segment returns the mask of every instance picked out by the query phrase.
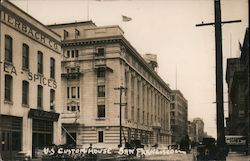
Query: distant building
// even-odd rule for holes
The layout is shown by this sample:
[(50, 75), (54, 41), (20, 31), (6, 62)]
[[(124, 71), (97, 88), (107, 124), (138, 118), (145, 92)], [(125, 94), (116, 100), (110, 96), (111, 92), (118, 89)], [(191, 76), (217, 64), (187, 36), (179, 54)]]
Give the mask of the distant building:
[(61, 82), (61, 69), (59, 67), (61, 63), (60, 36), (10, 2), (5, 0), (0, 3), (1, 20), (0, 25), (0, 102), (0, 153), (4, 160), (12, 160), (16, 153), (21, 151), (29, 155), (35, 154), (35, 150), (53, 144), (59, 144), (61, 141), (61, 126), (59, 115), (61, 112), (60, 96)]
[(229, 114), (228, 118), (226, 118), (227, 123), (226, 126), (226, 134), (231, 135), (241, 135), (246, 136), (246, 138), (250, 139), (249, 132), (249, 97), (249, 29), (247, 28), (245, 35), (244, 41), (242, 46), (240, 45), (241, 52), (241, 56), (238, 58), (233, 58), (227, 59), (226, 81), (227, 81), (228, 86)]
[(189, 121), (188, 128), (188, 134), (191, 141), (196, 142), (200, 142), (204, 139), (202, 138), (207, 136), (207, 135), (204, 131), (204, 123), (202, 119), (200, 118), (194, 118), (192, 122)]
[[(159, 144), (167, 145), (171, 143), (170, 120), (169, 112), (170, 102), (170, 88), (158, 75), (125, 38), (123, 32), (119, 26), (110, 26), (98, 27), (91, 21), (52, 25), (48, 26), (63, 37), (62, 44), (64, 57), (62, 63), (62, 97), (63, 109), (62, 120), (64, 129), (63, 133), (64, 141), (68, 144), (74, 144), (88, 146), (91, 142), (94, 146), (103, 147), (117, 147), (120, 139), (119, 134), (119, 120), (120, 116), (119, 109), (119, 102), (121, 96), (122, 104), (122, 141), (123, 145), (127, 141), (139, 139), (142, 143), (150, 145)], [(123, 90), (120, 96), (120, 91), (115, 89), (119, 87), (125, 87), (127, 91)]]
[(188, 133), (188, 119), (187, 121), (188, 115), (188, 103), (186, 99), (184, 97), (182, 93), (178, 90), (172, 90), (171, 94), (170, 111), (170, 122), (172, 133), (172, 142), (175, 143), (180, 143), (181, 139), (183, 139)]

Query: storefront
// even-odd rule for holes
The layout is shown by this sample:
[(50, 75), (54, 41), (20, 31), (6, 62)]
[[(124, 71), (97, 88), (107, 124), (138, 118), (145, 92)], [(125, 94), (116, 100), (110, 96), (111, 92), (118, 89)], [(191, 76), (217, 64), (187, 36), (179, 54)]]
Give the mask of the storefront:
[(15, 154), (19, 151), (21, 151), (22, 141), (22, 118), (20, 117), (9, 116), (5, 115), (1, 115), (0, 118), (0, 126), (1, 132), (0, 130), (1, 142), (1, 152), (2, 158), (8, 159), (12, 159), (10, 158), (14, 156), (12, 155)]
[(36, 153), (38, 149), (42, 149), (45, 147), (50, 146), (54, 143), (53, 138), (53, 122), (57, 122), (59, 117), (59, 115), (58, 113), (45, 111), (34, 109), (30, 109), (28, 116), (28, 117), (32, 119), (32, 157), (35, 157)]

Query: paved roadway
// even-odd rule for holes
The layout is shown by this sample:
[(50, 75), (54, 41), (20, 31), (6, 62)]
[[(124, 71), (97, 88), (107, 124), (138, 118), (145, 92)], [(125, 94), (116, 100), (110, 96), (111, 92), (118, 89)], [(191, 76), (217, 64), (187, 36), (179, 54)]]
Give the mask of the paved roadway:
[(147, 156), (146, 155), (145, 160), (150, 160), (155, 161), (159, 160), (160, 161), (195, 161), (195, 159), (194, 154), (190, 153), (191, 154), (172, 154), (168, 155), (154, 156)]
[(250, 161), (250, 155), (247, 156), (243, 154), (233, 153), (229, 153), (226, 159), (226, 161)]

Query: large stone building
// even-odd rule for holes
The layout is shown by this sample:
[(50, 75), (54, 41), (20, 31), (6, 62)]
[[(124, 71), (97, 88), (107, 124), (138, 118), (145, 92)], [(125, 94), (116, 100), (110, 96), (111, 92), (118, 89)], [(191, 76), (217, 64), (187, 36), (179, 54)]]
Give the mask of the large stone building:
[[(249, 132), (249, 107), (249, 53), (249, 29), (247, 28), (243, 44), (241, 47), (241, 56), (238, 58), (231, 58), (227, 60), (226, 80), (228, 85), (229, 115), (227, 119), (225, 120), (227, 121), (226, 128), (226, 133), (229, 135), (239, 135), (244, 136), (249, 139), (250, 139)], [(250, 151), (250, 147), (248, 147), (249, 149)]]
[(184, 97), (182, 93), (178, 90), (172, 90), (171, 94), (170, 111), (170, 122), (172, 133), (172, 142), (176, 144), (176, 143), (180, 143), (181, 141), (188, 133), (187, 134), (188, 128), (188, 103), (186, 99)]
[(0, 12), (1, 16), (0, 29), (0, 145), (0, 154), (4, 160), (10, 159), (15, 156), (15, 152), (22, 151), (29, 155), (34, 154), (35, 149), (49, 145), (53, 143), (57, 144), (61, 142), (60, 139), (61, 132), (59, 114), (61, 112), (60, 99), (61, 76), (60, 61), (61, 57), (60, 44), (60, 36), (11, 3), (5, 0), (0, 2)]
[(203, 137), (209, 137), (211, 136), (207, 136), (207, 135), (204, 131), (204, 123), (202, 119), (200, 118), (194, 118), (191, 123), (189, 120), (188, 129), (188, 133), (189, 137), (192, 142), (201, 142), (203, 139)]
[[(140, 140), (145, 144), (153, 145), (168, 144), (171, 142), (170, 123), (169, 109), (170, 105), (170, 88), (157, 74), (135, 49), (125, 38), (122, 29), (118, 26), (112, 26), (98, 27), (91, 21), (51, 25), (48, 27), (63, 36), (62, 46), (64, 57), (62, 63), (62, 90), (63, 110), (62, 119), (64, 131), (63, 136), (65, 142), (84, 146), (88, 146), (91, 142), (94, 146), (103, 147), (117, 147), (120, 142), (120, 114), (119, 107), (120, 99), (122, 104), (121, 119), (122, 128), (121, 133), (122, 144), (124, 145), (125, 141)], [(126, 88), (121, 90), (115, 90), (119, 87)]]

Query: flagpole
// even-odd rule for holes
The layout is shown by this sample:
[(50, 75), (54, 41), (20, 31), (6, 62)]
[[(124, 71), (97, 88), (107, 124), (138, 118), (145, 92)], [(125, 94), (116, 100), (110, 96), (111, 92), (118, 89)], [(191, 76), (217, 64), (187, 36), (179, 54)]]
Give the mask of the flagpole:
[(177, 63), (176, 65), (175, 78), (175, 87), (177, 91)]

